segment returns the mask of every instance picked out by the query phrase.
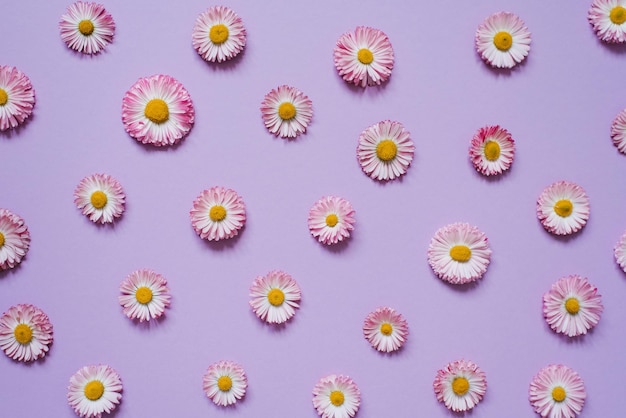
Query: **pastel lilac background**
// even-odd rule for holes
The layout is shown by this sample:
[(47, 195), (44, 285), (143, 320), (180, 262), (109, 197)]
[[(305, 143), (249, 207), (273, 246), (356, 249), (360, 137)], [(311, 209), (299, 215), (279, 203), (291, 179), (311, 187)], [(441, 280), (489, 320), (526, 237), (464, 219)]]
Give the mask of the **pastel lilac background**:
[[(32, 234), (32, 247), (21, 267), (0, 275), (0, 312), (17, 303), (33, 303), (46, 311), (54, 325), (54, 343), (44, 361), (25, 366), (0, 355), (0, 415), (10, 417), (73, 417), (65, 399), (69, 377), (83, 365), (107, 363), (123, 377), (124, 393), (115, 417), (316, 417), (310, 393), (318, 378), (333, 373), (351, 375), (362, 390), (360, 417), (454, 417), (436, 399), (431, 385), (437, 369), (458, 358), (472, 359), (486, 371), (489, 386), (485, 399), (473, 410), (472, 417), (533, 417), (527, 393), (532, 376), (547, 363), (564, 363), (581, 373), (589, 393), (582, 417), (617, 417), (626, 407), (622, 384), (626, 277), (613, 260), (612, 248), (626, 227), (626, 158), (610, 143), (610, 122), (626, 104), (622, 93), (626, 49), (600, 43), (586, 19), (590, 1), (552, 0), (398, 1), (226, 1), (243, 19), (249, 34), (244, 55), (230, 64), (207, 65), (191, 47), (191, 33), (196, 17), (212, 4), (202, 1), (105, 1), (117, 25), (114, 42), (98, 57), (85, 57), (68, 50), (58, 34), (58, 20), (70, 1), (4, 1), (0, 6), (0, 64), (17, 66), (31, 78), (38, 98), (32, 120), (19, 131), (0, 135), (0, 205), (23, 216)], [(195, 101), (196, 123), (187, 139), (173, 150), (144, 147), (127, 135), (121, 122), (121, 99), (138, 77), (167, 73), (183, 83)], [(459, 220), (475, 224), (488, 235), (493, 251), (492, 265), (477, 286), (448, 286), (434, 276), (426, 261), (427, 245), (437, 228)], [(338, 77), (331, 56), (337, 37), (360, 24), (385, 30), (394, 46), (397, 61), (390, 81), (381, 88), (353, 89)], [(606, 309), (598, 326), (585, 338), (567, 339), (552, 332), (542, 318), (541, 298), (555, 280), (570, 273), (586, 276), (601, 292)], [(386, 118), (403, 122), (417, 145), (413, 164), (404, 179), (384, 185), (362, 174), (355, 157), (356, 139), (364, 128)], [(524, 19), (534, 38), (528, 60), (513, 71), (494, 71), (484, 64), (474, 50), (474, 30), (485, 17), (500, 10), (513, 11)], [(246, 226), (238, 239), (216, 244), (204, 242), (193, 232), (187, 211), (202, 189), (216, 185), (234, 188), (244, 197), (249, 215)], [(535, 216), (535, 202), (544, 187), (563, 178), (583, 185), (591, 200), (591, 218), (580, 234), (562, 240), (545, 232)], [(163, 321), (145, 326), (128, 321), (117, 301), (119, 283), (132, 271), (147, 266), (167, 276), (174, 299)], [(292, 274), (303, 290), (302, 307), (283, 329), (263, 325), (248, 308), (248, 288), (255, 277), (280, 268)], [(258, 105), (269, 90), (281, 84), (295, 85), (314, 101), (314, 119), (307, 134), (294, 141), (277, 140), (264, 129)], [(96, 227), (73, 206), (73, 189), (83, 176), (106, 171), (122, 182), (128, 201), (124, 217), (112, 227)], [(331, 194), (348, 198), (356, 209), (357, 227), (349, 244), (329, 249), (315, 242), (306, 227), (307, 212), (316, 199)], [(474, 131), (485, 124), (501, 124), (516, 140), (517, 156), (509, 174), (492, 180), (475, 173), (466, 152)], [(247, 397), (234, 408), (219, 409), (205, 397), (200, 382), (208, 364), (226, 358), (243, 364), (250, 380)], [(394, 356), (379, 355), (362, 337), (362, 322), (368, 312), (387, 304), (406, 316), (412, 332), (404, 349)]]

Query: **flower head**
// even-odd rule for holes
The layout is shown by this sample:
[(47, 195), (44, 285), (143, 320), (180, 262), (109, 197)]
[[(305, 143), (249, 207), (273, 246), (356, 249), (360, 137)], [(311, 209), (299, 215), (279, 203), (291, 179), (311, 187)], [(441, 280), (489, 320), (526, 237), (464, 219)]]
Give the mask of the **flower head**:
[(62, 40), (66, 43), (69, 48), (85, 54), (96, 54), (103, 50), (108, 44), (112, 42), (115, 31), (115, 24), (112, 17), (101, 4), (78, 1), (68, 6), (66, 14), (62, 15), (59, 24)]
[(335, 244), (349, 237), (351, 232), (354, 228), (355, 221), (354, 216), (355, 213), (350, 202), (340, 197), (330, 196), (326, 196), (317, 201), (310, 210), (308, 218), (308, 224), (310, 232), (320, 242), (328, 245)]
[(209, 366), (203, 378), (203, 388), (208, 398), (212, 400), (216, 405), (222, 406), (226, 406), (234, 404), (245, 396), (247, 385), (247, 378), (244, 369), (237, 363), (230, 361), (220, 361)]
[(360, 392), (356, 384), (350, 377), (341, 375), (330, 375), (320, 379), (315, 386), (313, 390), (313, 404), (321, 418), (343, 418), (354, 417), (358, 411), (360, 404)]
[(115, 370), (106, 365), (89, 365), (81, 368), (71, 377), (67, 396), (69, 405), (74, 409), (75, 413), (81, 417), (90, 418), (100, 418), (103, 413), (111, 413), (121, 401), (122, 382), (120, 377)]
[(557, 235), (567, 235), (572, 234), (580, 230), (586, 223), (589, 217), (590, 211), (589, 200), (583, 188), (574, 183), (566, 181), (558, 181), (545, 188), (539, 197), (537, 203), (537, 212), (538, 218), (546, 230)]
[(233, 190), (217, 186), (204, 191), (194, 200), (190, 215), (192, 225), (197, 234), (202, 238), (211, 241), (218, 241), (222, 239), (232, 238), (238, 234), (240, 229), (244, 226), (246, 218), (245, 205), (242, 198)]
[(499, 174), (509, 169), (513, 161), (515, 150), (515, 144), (509, 132), (505, 129), (495, 124), (495, 126), (486, 126), (479, 129), (474, 136), (471, 141), (469, 152), (470, 158), (476, 170), (482, 174), (487, 176)]
[(588, 19), (599, 39), (608, 43), (622, 43), (626, 42), (626, 0), (594, 0), (588, 12)]
[(617, 263), (626, 273), (626, 232), (624, 232), (616, 244), (614, 248), (614, 255)]
[(30, 244), (30, 234), (24, 220), (19, 216), (6, 209), (0, 209), (0, 270), (6, 270), (14, 267), (20, 263), (28, 251)]
[(251, 299), (249, 302), (255, 313), (259, 318), (269, 323), (281, 324), (293, 317), (301, 299), (301, 291), (296, 281), (288, 274), (282, 271), (270, 271), (266, 276), (260, 276), (255, 279), (250, 289), (250, 295)]
[(302, 133), (305, 133), (308, 126), (312, 119), (313, 112), (312, 105), (312, 101), (298, 89), (283, 84), (267, 93), (261, 105), (261, 112), (264, 123), (269, 132), (277, 136), (284, 138), (294, 138)]
[(618, 148), (619, 152), (626, 154), (626, 108), (617, 115), (612, 124), (611, 129), (611, 136), (613, 144)]
[(476, 48), (482, 59), (494, 67), (501, 68), (511, 68), (525, 59), (530, 49), (531, 35), (524, 23), (519, 17), (512, 13), (504, 12), (500, 12), (487, 17), (478, 27), (475, 36)]
[(575, 418), (581, 411), (586, 397), (586, 393), (583, 381), (577, 372), (564, 365), (549, 365), (540, 370), (538, 374), (534, 377), (530, 385), (529, 394), (530, 402), (534, 409), (541, 417), (548, 418)]
[(203, 59), (209, 62), (221, 62), (229, 60), (238, 55), (244, 49), (246, 42), (246, 30), (240, 17), (232, 10), (223, 6), (213, 6), (198, 16), (195, 25), (193, 29), (192, 38), (193, 47)]
[(74, 202), (79, 210), (95, 223), (110, 223), (121, 216), (124, 211), (125, 195), (121, 185), (116, 179), (109, 175), (105, 174), (93, 174), (82, 179), (77, 186), (74, 192)]
[(139, 319), (140, 322), (147, 321), (158, 318), (164, 313), (165, 308), (169, 306), (171, 297), (167, 285), (166, 279), (161, 275), (149, 269), (142, 269), (133, 272), (121, 283), (119, 301), (125, 315), (131, 319)]
[(10, 128), (15, 128), (24, 122), (32, 113), (35, 102), (35, 92), (29, 78), (17, 68), (9, 66), (0, 66), (0, 131), (4, 131)]
[(53, 340), (53, 327), (49, 320), (48, 316), (39, 308), (30, 304), (19, 304), (9, 308), (0, 318), (0, 347), (8, 357), (18, 361), (27, 362), (33, 361), (44, 357), (49, 350), (49, 346)]
[(363, 329), (364, 335), (373, 348), (382, 352), (392, 352), (401, 348), (405, 342), (409, 332), (408, 324), (404, 317), (393, 309), (388, 307), (382, 307), (368, 314), (364, 322)]
[(448, 364), (442, 369), (438, 370), (436, 377), (433, 383), (435, 393), (439, 402), (443, 402), (447, 408), (456, 412), (471, 410), (481, 401), (486, 392), (487, 384), (485, 374), (476, 364), (470, 361), (458, 360)]
[(362, 132), (358, 140), (357, 153), (357, 158), (363, 170), (367, 175), (376, 180), (392, 180), (405, 174), (413, 158), (415, 147), (408, 132), (401, 123), (389, 120), (385, 120), (369, 127)]

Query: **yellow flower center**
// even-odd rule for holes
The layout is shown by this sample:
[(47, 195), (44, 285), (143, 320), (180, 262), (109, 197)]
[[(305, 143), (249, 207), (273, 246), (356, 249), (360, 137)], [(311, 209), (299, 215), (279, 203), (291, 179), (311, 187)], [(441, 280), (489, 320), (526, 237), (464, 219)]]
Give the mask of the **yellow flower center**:
[(3, 233), (1, 231), (0, 234), (0, 248), (4, 245), (5, 241), (5, 237)]
[(397, 146), (394, 141), (387, 139), (379, 142), (376, 148), (376, 153), (378, 158), (383, 161), (387, 162), (392, 160), (396, 157), (397, 153)]
[(459, 396), (461, 396), (467, 393), (470, 387), (469, 382), (466, 378), (462, 377), (457, 377), (453, 380), (452, 385), (452, 389), (455, 394)]
[(229, 391), (232, 387), (232, 379), (228, 376), (222, 376), (218, 379), (217, 384), (218, 388), (223, 392), (225, 392)]
[(285, 102), (280, 104), (278, 111), (279, 117), (284, 120), (289, 120), (293, 119), (296, 115), (296, 109), (294, 105), (289, 102)]
[(151, 99), (146, 105), (144, 110), (144, 114), (148, 119), (154, 123), (159, 124), (166, 122), (169, 118), (169, 110), (168, 106), (164, 100), (160, 99)]
[(215, 205), (210, 208), (209, 214), (209, 218), (214, 222), (218, 222), (222, 221), (226, 218), (227, 212), (225, 208), (223, 206), (219, 205)]
[(4, 106), (8, 101), (8, 96), (7, 92), (4, 89), (0, 88), (0, 106)]
[(372, 63), (374, 59), (374, 57), (372, 53), (369, 49), (364, 48), (359, 50), (357, 54), (357, 58), (359, 62), (365, 65), (368, 65)]
[(92, 401), (96, 401), (102, 397), (104, 393), (104, 386), (101, 381), (96, 380), (92, 380), (85, 385), (84, 392), (86, 398)]
[(486, 159), (490, 161), (494, 161), (498, 159), (500, 155), (500, 146), (498, 142), (494, 141), (489, 141), (485, 144), (484, 149), (484, 154)]
[(571, 201), (566, 199), (562, 199), (558, 201), (557, 201), (554, 206), (554, 210), (559, 216), (564, 218), (570, 216), (572, 212), (573, 208), (573, 205)]
[(451, 248), (449, 252), (451, 258), (458, 262), (466, 262), (470, 260), (472, 253), (471, 249), (467, 246), (463, 245), (456, 245)]
[(558, 402), (562, 402), (565, 400), (566, 396), (566, 392), (563, 387), (558, 386), (553, 389), (552, 394), (554, 401)]
[(330, 400), (333, 405), (337, 407), (341, 406), (344, 403), (345, 399), (343, 392), (337, 390), (330, 393)]
[(32, 340), (32, 330), (30, 326), (24, 323), (20, 323), (15, 327), (14, 332), (14, 337), (20, 344), (25, 345), (29, 344)]
[(391, 324), (387, 323), (383, 323), (380, 328), (380, 332), (384, 335), (387, 336), (391, 335), (392, 331), (393, 331), (393, 327)]
[(101, 209), (106, 205), (108, 200), (107, 196), (104, 192), (100, 191), (96, 191), (92, 193), (90, 200), (92, 205), (97, 209)]
[(284, 302), (285, 296), (283, 291), (277, 288), (272, 288), (268, 293), (267, 298), (270, 304), (274, 306), (279, 306)]
[(339, 220), (337, 215), (335, 214), (330, 214), (326, 217), (325, 221), (328, 227), (334, 227), (337, 225), (338, 221)]
[(502, 31), (494, 34), (493, 42), (496, 48), (501, 51), (507, 51), (511, 48), (512, 44), (512, 35), (508, 32)]
[(209, 38), (213, 43), (218, 45), (224, 43), (229, 37), (229, 31), (227, 27), (223, 24), (217, 24), (212, 26), (209, 32)]
[(580, 309), (579, 301), (575, 298), (571, 297), (573, 298), (568, 298), (565, 303), (565, 308), (568, 313), (574, 315), (578, 313)]
[(625, 8), (621, 6), (615, 6), (611, 11), (609, 16), (612, 23), (619, 25), (623, 24), (626, 20), (626, 8)]
[(93, 24), (90, 20), (81, 20), (78, 25), (78, 29), (81, 34), (85, 36), (89, 36), (93, 33), (95, 28)]
[(138, 288), (135, 293), (136, 299), (138, 302), (145, 305), (152, 301), (153, 297), (153, 293), (151, 289), (147, 287), (143, 286), (143, 287)]

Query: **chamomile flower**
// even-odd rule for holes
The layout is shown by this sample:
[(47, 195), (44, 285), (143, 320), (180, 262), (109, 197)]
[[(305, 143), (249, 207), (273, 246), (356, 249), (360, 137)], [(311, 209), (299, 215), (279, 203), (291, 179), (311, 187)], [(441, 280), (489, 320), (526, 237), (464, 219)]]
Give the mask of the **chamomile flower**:
[(0, 347), (8, 357), (14, 360), (25, 362), (33, 361), (44, 357), (49, 350), (49, 346), (53, 340), (53, 327), (49, 320), (48, 316), (39, 308), (30, 304), (19, 304), (9, 308), (0, 318)]
[(255, 279), (250, 289), (250, 295), (251, 299), (249, 302), (255, 313), (259, 318), (269, 323), (281, 324), (293, 317), (301, 299), (301, 291), (296, 281), (288, 274), (282, 271), (270, 271), (266, 276), (260, 276)]
[(613, 143), (621, 153), (626, 154), (626, 108), (617, 115), (612, 124), (611, 129), (611, 137)]
[(369, 27), (359, 26), (353, 31), (343, 34), (337, 41), (334, 51), (334, 60), (338, 73), (345, 81), (362, 87), (379, 85), (390, 77), (394, 64), (394, 54), (392, 46), (386, 34), (380, 30)]
[(85, 54), (95, 54), (103, 50), (108, 44), (112, 42), (115, 31), (115, 24), (112, 17), (101, 4), (78, 1), (68, 6), (66, 14), (62, 15), (59, 24), (62, 40), (66, 43), (69, 48)]
[(454, 284), (463, 284), (475, 281), (483, 276), (490, 262), (491, 250), (486, 236), (477, 228), (466, 223), (454, 223), (441, 228), (436, 232), (430, 243), (428, 251), (428, 261), (435, 274), (441, 279)]
[(167, 285), (166, 279), (161, 275), (149, 269), (143, 269), (132, 272), (121, 284), (120, 287), (121, 296), (119, 296), (119, 302), (123, 309), (124, 314), (131, 319), (137, 319), (141, 322), (159, 318), (170, 304), (171, 297)]
[(194, 201), (190, 214), (192, 225), (197, 234), (203, 239), (211, 241), (218, 241), (236, 236), (245, 223), (246, 218), (245, 205), (242, 198), (233, 190), (218, 186), (203, 191)]
[(125, 195), (121, 185), (116, 179), (107, 174), (93, 174), (82, 179), (74, 191), (74, 202), (79, 210), (95, 223), (110, 223), (123, 214), (125, 201)]
[(267, 93), (260, 107), (264, 123), (269, 132), (277, 136), (284, 138), (294, 138), (305, 132), (313, 116), (312, 102), (304, 93), (297, 89), (283, 84)]
[(19, 216), (6, 209), (0, 209), (0, 270), (5, 270), (13, 268), (20, 263), (28, 251), (30, 244), (30, 235), (28, 228), (23, 219)]
[(624, 232), (616, 244), (614, 248), (614, 255), (617, 263), (626, 273), (626, 232)]
[(216, 405), (223, 406), (233, 405), (245, 396), (247, 385), (247, 378), (244, 369), (237, 363), (230, 361), (220, 361), (209, 366), (203, 378), (203, 388), (208, 398), (212, 400)]
[(589, 217), (590, 211), (589, 200), (583, 188), (576, 184), (568, 181), (558, 181), (545, 188), (539, 197), (537, 203), (537, 212), (538, 218), (546, 230), (557, 235), (567, 235), (572, 234), (580, 230), (586, 223)]
[(393, 309), (388, 307), (382, 307), (368, 314), (364, 321), (363, 330), (364, 335), (373, 348), (382, 352), (392, 352), (400, 349), (405, 342), (409, 332), (408, 324), (404, 317)]
[(122, 120), (126, 130), (131, 137), (144, 144), (150, 144), (157, 147), (177, 144), (188, 134), (192, 127), (195, 119), (195, 112), (191, 97), (182, 84), (172, 77), (167, 75), (152, 75), (154, 76), (139, 79), (125, 94), (122, 104)]
[(30, 80), (25, 74), (15, 67), (9, 66), (0, 66), (0, 131), (4, 131), (11, 128), (15, 128), (24, 122), (32, 113), (35, 102), (35, 93)]
[(121, 379), (115, 370), (106, 365), (89, 365), (81, 368), (71, 377), (67, 396), (69, 405), (74, 409), (75, 413), (81, 417), (88, 418), (100, 418), (103, 413), (110, 413), (115, 410), (122, 397), (121, 392), (123, 388)]
[(326, 196), (317, 201), (310, 210), (308, 218), (308, 224), (310, 232), (319, 242), (328, 245), (335, 244), (349, 237), (351, 232), (354, 228), (355, 219), (354, 218), (355, 213), (349, 201), (340, 197), (330, 196)]
[(341, 375), (330, 375), (320, 379), (315, 386), (313, 390), (313, 404), (319, 415), (323, 418), (350, 418), (355, 416), (360, 406), (360, 392), (356, 384), (350, 377)]
[(599, 39), (608, 43), (622, 43), (626, 42), (626, 0), (594, 0), (588, 12), (588, 19), (596, 33)]
[(548, 418), (574, 418), (579, 415), (584, 405), (586, 393), (583, 381), (577, 372), (566, 366), (562, 365), (549, 365), (540, 370), (538, 374), (534, 377), (530, 385), (529, 394), (529, 400), (534, 409), (541, 417)]
[(530, 51), (531, 35), (524, 23), (519, 17), (512, 13), (504, 12), (499, 12), (488, 17), (478, 26), (475, 36), (476, 48), (482, 59), (493, 67), (502, 68), (511, 68), (523, 61)]
[(446, 407), (454, 412), (468, 411), (475, 407), (482, 399), (486, 392), (487, 386), (485, 373), (472, 361), (458, 360), (448, 364), (442, 369), (438, 370), (436, 377), (433, 383), (435, 393), (439, 402), (443, 402)]
[(198, 16), (195, 25), (193, 29), (192, 38), (193, 47), (203, 59), (209, 62), (221, 62), (232, 59), (242, 51), (246, 43), (246, 30), (240, 17), (232, 10), (223, 6), (213, 6)]
[(362, 169), (367, 175), (376, 180), (392, 180), (405, 174), (413, 158), (415, 147), (408, 132), (401, 123), (388, 120), (384, 120), (369, 127), (362, 132), (358, 140), (357, 153), (357, 157)]
[(509, 132), (505, 129), (495, 124), (495, 126), (486, 126), (479, 129), (474, 136), (471, 141), (469, 152), (470, 158), (476, 170), (482, 174), (487, 176), (500, 174), (509, 169), (513, 161), (515, 150), (515, 144)]

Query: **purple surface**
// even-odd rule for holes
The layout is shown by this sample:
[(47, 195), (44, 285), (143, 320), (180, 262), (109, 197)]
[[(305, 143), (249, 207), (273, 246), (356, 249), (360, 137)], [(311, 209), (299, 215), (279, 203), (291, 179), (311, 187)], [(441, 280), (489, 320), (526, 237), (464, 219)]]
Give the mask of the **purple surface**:
[[(46, 359), (27, 366), (0, 355), (0, 415), (10, 417), (73, 417), (65, 399), (69, 377), (83, 365), (105, 363), (119, 371), (124, 383), (123, 401), (115, 417), (231, 416), (316, 417), (310, 393), (318, 378), (333, 373), (350, 374), (362, 390), (360, 417), (457, 417), (436, 400), (431, 384), (438, 369), (459, 357), (476, 361), (487, 374), (488, 392), (471, 417), (534, 416), (527, 393), (530, 380), (542, 366), (563, 362), (580, 373), (589, 392), (582, 417), (617, 417), (626, 406), (622, 383), (626, 278), (614, 261), (611, 249), (626, 227), (626, 156), (619, 154), (608, 137), (611, 121), (626, 104), (622, 93), (625, 49), (600, 43), (585, 18), (590, 1), (412, 1), (227, 1), (243, 19), (248, 31), (248, 44), (240, 59), (224, 65), (207, 65), (191, 47), (191, 32), (196, 16), (212, 4), (196, 0), (181, 3), (113, 0), (104, 3), (118, 25), (113, 45), (95, 59), (71, 52), (60, 39), (57, 24), (69, 1), (46, 2), (6, 1), (0, 5), (0, 64), (17, 66), (31, 78), (38, 99), (32, 120), (16, 133), (0, 135), (0, 205), (24, 217), (32, 234), (31, 250), (19, 268), (0, 275), (0, 312), (17, 303), (32, 303), (43, 309), (53, 322), (55, 340)], [(175, 149), (156, 150), (142, 146), (127, 135), (121, 122), (121, 97), (139, 77), (167, 73), (182, 82), (193, 98), (197, 120), (188, 138)], [(427, 245), (437, 228), (459, 220), (475, 224), (488, 235), (493, 250), (492, 263), (479, 285), (468, 289), (446, 285), (434, 276), (426, 260)], [(390, 81), (381, 88), (355, 89), (341, 80), (333, 67), (332, 52), (336, 38), (360, 24), (385, 30), (395, 48), (396, 64)], [(582, 274), (599, 288), (606, 309), (599, 324), (588, 336), (570, 340), (551, 331), (542, 318), (541, 297), (554, 281), (568, 274)], [(379, 185), (361, 172), (355, 158), (356, 138), (365, 127), (387, 118), (404, 122), (416, 145), (415, 162), (401, 181)], [(473, 43), (475, 29), (486, 16), (501, 10), (516, 12), (534, 36), (527, 62), (510, 72), (492, 71), (476, 54)], [(236, 189), (246, 202), (249, 220), (239, 238), (215, 246), (195, 235), (187, 213), (200, 191), (216, 184)], [(583, 186), (591, 199), (591, 218), (582, 232), (570, 239), (559, 239), (545, 232), (535, 216), (535, 200), (545, 186), (565, 178)], [(119, 283), (132, 271), (147, 266), (168, 278), (174, 300), (163, 321), (145, 326), (128, 321), (117, 301)], [(282, 268), (299, 281), (303, 294), (302, 306), (291, 322), (279, 330), (262, 324), (248, 307), (248, 288), (255, 277)], [(273, 138), (261, 123), (259, 105), (267, 91), (281, 84), (292, 84), (313, 99), (314, 119), (307, 134), (292, 142)], [(114, 227), (96, 227), (74, 207), (72, 192), (82, 177), (97, 172), (108, 172), (121, 182), (127, 194), (127, 211)], [(330, 250), (310, 238), (306, 223), (309, 207), (328, 193), (350, 199), (356, 211), (357, 227), (349, 244)], [(479, 126), (498, 123), (513, 133), (518, 153), (509, 174), (491, 181), (475, 172), (467, 156), (469, 141)], [(410, 337), (404, 349), (394, 356), (379, 355), (362, 337), (362, 323), (367, 313), (385, 304), (402, 312), (410, 324)], [(238, 361), (250, 377), (247, 397), (234, 408), (218, 408), (205, 397), (201, 384), (207, 365), (222, 359)]]

